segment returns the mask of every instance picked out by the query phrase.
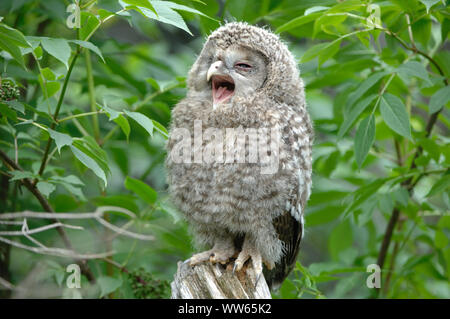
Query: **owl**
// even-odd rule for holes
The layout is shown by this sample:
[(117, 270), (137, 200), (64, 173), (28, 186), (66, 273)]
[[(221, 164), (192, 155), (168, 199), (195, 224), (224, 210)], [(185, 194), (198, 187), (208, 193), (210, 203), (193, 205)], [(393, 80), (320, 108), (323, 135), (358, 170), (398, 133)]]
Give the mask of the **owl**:
[(294, 266), (304, 232), (304, 211), (311, 189), (313, 128), (306, 108), (304, 86), (294, 57), (279, 37), (268, 30), (240, 22), (226, 23), (210, 34), (201, 52), (189, 72), (187, 79), (187, 95), (173, 108), (168, 140), (166, 165), (170, 196), (189, 224), (197, 243), (210, 249), (193, 255), (187, 262), (193, 265), (205, 262), (233, 264), (233, 271), (240, 271), (246, 263), (251, 263), (258, 275), (264, 274), (267, 282), (271, 288), (278, 288)]

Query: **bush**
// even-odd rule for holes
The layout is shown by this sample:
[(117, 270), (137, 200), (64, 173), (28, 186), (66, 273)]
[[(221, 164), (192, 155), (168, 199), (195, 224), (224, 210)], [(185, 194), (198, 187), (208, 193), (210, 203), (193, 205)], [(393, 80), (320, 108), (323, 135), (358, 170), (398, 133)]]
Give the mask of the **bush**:
[[(167, 280), (172, 280), (178, 260), (188, 258), (193, 253), (186, 226), (167, 197), (164, 169), (164, 147), (171, 108), (186, 94), (185, 77), (201, 48), (204, 37), (225, 21), (237, 20), (270, 27), (286, 41), (299, 60), (302, 77), (305, 81), (308, 105), (315, 127), (313, 191), (306, 214), (306, 234), (296, 269), (274, 296), (278, 298), (327, 297), (449, 298), (450, 260), (449, 233), (450, 221), (449, 174), (450, 152), (448, 133), (450, 57), (449, 50), (450, 11), (446, 0), (339, 1), (331, 0), (203, 1), (85, 0), (78, 7), (69, 1), (3, 0), (0, 4), (0, 85), (0, 155), (1, 159), (0, 226), (0, 285), (9, 288), (0, 292), (3, 296), (144, 298), (168, 296)], [(78, 262), (82, 274), (79, 293), (74, 293), (66, 286), (74, 280), (66, 266)], [(372, 263), (382, 268), (381, 289), (370, 289), (366, 283)], [(7, 212), (22, 212), (21, 218), (13, 220)], [(49, 212), (42, 218), (30, 218), (34, 212)]]

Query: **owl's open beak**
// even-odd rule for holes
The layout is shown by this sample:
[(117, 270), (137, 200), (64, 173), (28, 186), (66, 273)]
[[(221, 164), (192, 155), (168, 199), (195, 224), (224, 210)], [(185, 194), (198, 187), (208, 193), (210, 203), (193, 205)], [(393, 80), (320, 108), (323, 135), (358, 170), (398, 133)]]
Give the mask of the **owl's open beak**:
[(235, 85), (233, 79), (228, 75), (224, 73), (223, 68), (223, 61), (215, 61), (210, 67), (207, 73), (207, 81), (211, 80), (211, 84), (213, 99), (213, 105), (215, 106), (228, 100), (234, 93)]

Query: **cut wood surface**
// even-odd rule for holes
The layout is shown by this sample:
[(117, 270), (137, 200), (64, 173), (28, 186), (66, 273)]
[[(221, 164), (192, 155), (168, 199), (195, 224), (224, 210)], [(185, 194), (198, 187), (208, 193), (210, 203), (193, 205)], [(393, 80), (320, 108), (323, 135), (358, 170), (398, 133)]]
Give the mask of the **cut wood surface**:
[(245, 272), (241, 271), (233, 274), (231, 268), (220, 264), (216, 264), (206, 263), (193, 266), (179, 262), (178, 269), (173, 282), (171, 284), (172, 293), (171, 298), (174, 299), (271, 299), (270, 291), (263, 275), (259, 279), (256, 286), (256, 275), (252, 266), (248, 267)]

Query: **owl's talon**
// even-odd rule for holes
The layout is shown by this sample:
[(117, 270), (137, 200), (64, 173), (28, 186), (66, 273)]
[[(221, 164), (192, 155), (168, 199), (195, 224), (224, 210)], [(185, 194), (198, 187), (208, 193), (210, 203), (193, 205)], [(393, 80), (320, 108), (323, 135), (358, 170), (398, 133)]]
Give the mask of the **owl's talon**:
[(208, 250), (200, 253), (195, 254), (188, 260), (190, 260), (189, 262), (190, 266), (194, 266), (198, 264), (202, 263), (209, 260), (213, 253), (213, 251), (212, 250)]
[(234, 275), (236, 271), (237, 266), (236, 262), (233, 267), (232, 274)]
[(215, 263), (226, 264), (234, 253), (234, 249), (231, 250), (223, 250), (215, 251), (215, 253), (209, 259), (211, 263)]
[(262, 257), (258, 250), (251, 241), (245, 240), (242, 250), (239, 254), (237, 258), (233, 270), (233, 274), (236, 270), (240, 271), (246, 262), (250, 259), (257, 278), (255, 285), (256, 286), (262, 274), (263, 269), (262, 264)]
[(217, 242), (212, 249), (193, 255), (190, 259), (190, 265), (193, 266), (200, 263), (209, 261), (209, 262), (214, 264), (217, 263), (226, 264), (233, 255), (234, 255), (235, 251), (234, 247), (232, 243), (224, 242)]

